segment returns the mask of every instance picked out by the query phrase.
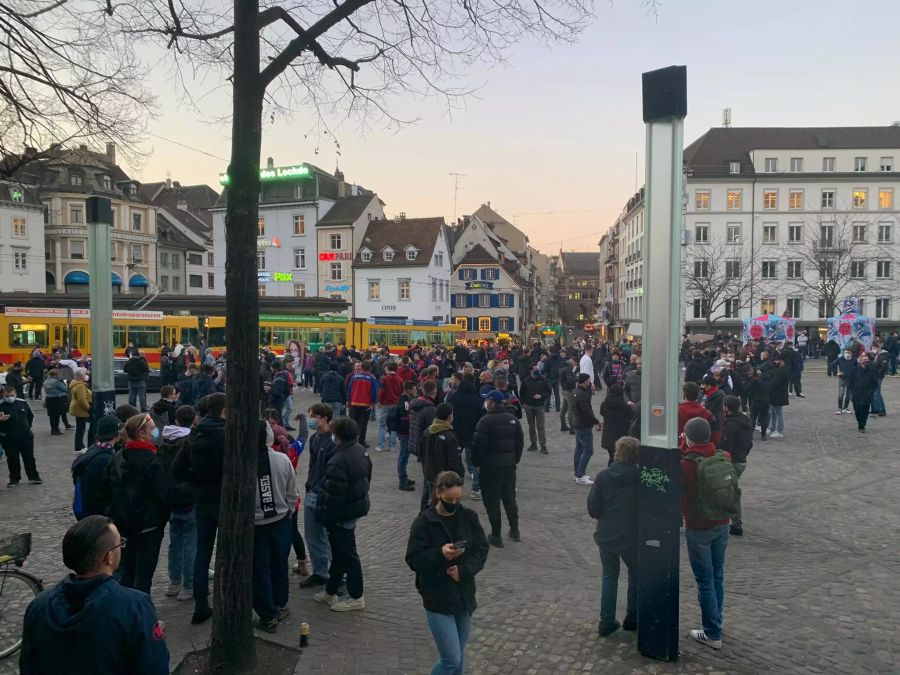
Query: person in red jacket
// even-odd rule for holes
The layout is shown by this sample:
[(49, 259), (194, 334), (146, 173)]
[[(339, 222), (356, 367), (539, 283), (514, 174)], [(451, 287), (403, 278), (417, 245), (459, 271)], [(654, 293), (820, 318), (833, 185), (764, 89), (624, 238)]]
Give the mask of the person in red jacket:
[(347, 395), (348, 417), (356, 422), (359, 428), (358, 442), (365, 448), (369, 447), (366, 437), (366, 432), (372, 409), (378, 402), (378, 393), (379, 385), (378, 381), (371, 372), (371, 361), (367, 360), (362, 363), (359, 371), (350, 376), (347, 383)]
[(406, 355), (401, 358), (401, 363), (398, 369), (398, 375), (403, 382), (410, 381), (415, 381), (416, 377), (415, 371), (411, 368), (411, 361), (410, 356)]
[[(690, 562), (697, 586), (703, 628), (690, 630), (691, 638), (716, 650), (721, 649), (724, 602), (724, 569), (729, 530), (730, 519), (708, 520), (698, 511), (698, 468), (695, 462), (683, 456), (681, 460), (681, 510), (685, 527), (685, 538)], [(716, 445), (711, 442), (711, 429), (707, 420), (696, 417), (687, 421), (684, 428), (686, 450), (685, 455), (691, 454), (709, 457), (716, 453)], [(730, 453), (724, 452), (725, 456), (731, 461)]]
[(683, 436), (686, 423), (691, 419), (701, 417), (709, 423), (712, 419), (712, 414), (703, 404), (699, 402), (700, 390), (699, 386), (693, 382), (686, 382), (683, 386), (683, 394), (684, 400), (678, 407), (678, 434), (680, 447), (684, 448), (684, 440)]
[(397, 374), (398, 366), (394, 363), (387, 363), (385, 374), (381, 377), (378, 393), (379, 402), (378, 417), (378, 432), (376, 448), (377, 453), (383, 450), (393, 451), (397, 445), (397, 435), (391, 421), (394, 417), (396, 406), (403, 392), (403, 386), (404, 380)]

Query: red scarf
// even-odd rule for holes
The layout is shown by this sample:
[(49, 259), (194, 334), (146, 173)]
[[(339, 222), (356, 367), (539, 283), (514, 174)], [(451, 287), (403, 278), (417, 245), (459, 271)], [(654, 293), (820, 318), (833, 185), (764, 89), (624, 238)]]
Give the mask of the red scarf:
[(141, 440), (129, 440), (124, 447), (127, 449), (131, 449), (146, 450), (151, 452), (156, 455), (157, 451), (157, 447), (152, 443)]

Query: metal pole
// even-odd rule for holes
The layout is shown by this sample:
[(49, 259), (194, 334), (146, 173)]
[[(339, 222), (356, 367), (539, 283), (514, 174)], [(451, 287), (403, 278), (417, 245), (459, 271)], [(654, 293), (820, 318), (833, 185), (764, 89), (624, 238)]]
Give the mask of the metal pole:
[(103, 415), (115, 413), (116, 403), (113, 369), (112, 278), (110, 233), (112, 217), (110, 199), (92, 196), (86, 199), (89, 257), (90, 282), (89, 289), (91, 336), (91, 376), (93, 400), (92, 413), (92, 438), (94, 423)]
[(679, 509), (680, 457), (676, 438), (679, 375), (678, 349), (683, 308), (681, 296), (681, 249), (683, 170), (683, 120), (686, 114), (686, 67), (673, 66), (643, 74), (643, 116), (646, 126), (645, 245), (643, 249), (645, 278), (643, 312), (641, 432), (639, 507), (638, 588), (638, 649), (643, 655), (667, 661), (677, 660), (678, 642), (680, 516)]

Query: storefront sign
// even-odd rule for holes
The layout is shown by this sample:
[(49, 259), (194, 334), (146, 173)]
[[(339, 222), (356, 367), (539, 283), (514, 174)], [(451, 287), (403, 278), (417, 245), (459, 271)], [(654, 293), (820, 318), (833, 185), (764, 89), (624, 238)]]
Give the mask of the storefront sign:
[(381, 310), (384, 311), (397, 311), (397, 306), (395, 305), (390, 305), (386, 304), (381, 306)]
[(293, 272), (258, 272), (258, 282), (268, 282), (272, 281), (277, 282), (293, 282)]
[(473, 282), (466, 282), (464, 287), (468, 290), (482, 289), (489, 290), (493, 290), (493, 282), (479, 281), (475, 281)]
[(337, 261), (347, 261), (352, 260), (352, 254), (348, 252), (323, 252), (319, 254), (319, 260), (324, 262)]
[(349, 284), (344, 284), (342, 285), (326, 285), (324, 289), (326, 293), (327, 292), (347, 292), (351, 289)]
[[(311, 172), (308, 166), (304, 164), (281, 167), (260, 169), (260, 181), (265, 182), (284, 180), (289, 180), (309, 177)], [(219, 183), (228, 186), (232, 180), (226, 172), (219, 175)]]
[(269, 247), (280, 248), (281, 244), (280, 239), (277, 237), (270, 238), (262, 237), (257, 237), (257, 248), (265, 248)]

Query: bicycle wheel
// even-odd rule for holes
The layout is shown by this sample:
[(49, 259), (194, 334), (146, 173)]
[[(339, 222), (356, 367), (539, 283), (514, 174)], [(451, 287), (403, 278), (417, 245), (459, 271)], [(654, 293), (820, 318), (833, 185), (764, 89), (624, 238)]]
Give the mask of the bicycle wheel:
[(0, 570), (0, 658), (5, 658), (16, 652), (21, 647), (24, 618), (27, 607), (37, 594), (43, 590), (43, 586), (40, 580), (27, 573), (12, 569)]

